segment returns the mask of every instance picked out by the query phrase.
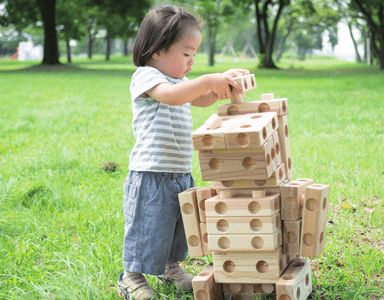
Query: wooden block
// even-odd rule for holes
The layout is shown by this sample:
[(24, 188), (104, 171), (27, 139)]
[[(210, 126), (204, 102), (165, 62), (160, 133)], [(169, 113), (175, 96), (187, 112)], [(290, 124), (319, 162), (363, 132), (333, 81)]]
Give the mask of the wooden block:
[[(282, 228), (281, 224), (280, 213), (278, 212), (271, 216), (255, 217), (223, 217), (217, 218), (207, 217), (207, 230), (208, 234), (212, 235), (217, 234), (221, 235), (224, 234), (228, 235), (233, 234), (271, 234)], [(301, 236), (299, 234), (298, 238)]]
[(266, 216), (272, 216), (280, 211), (280, 194), (276, 194), (260, 198), (244, 197), (240, 197), (236, 196), (233, 198), (225, 199), (221, 199), (216, 196), (209, 199), (205, 201), (206, 209), (206, 213), (207, 217), (243, 217)]
[(222, 149), (226, 147), (226, 143), (224, 133), (223, 126), (216, 129), (209, 129), (205, 124), (192, 133), (192, 138), (193, 148), (196, 150)]
[(278, 119), (279, 125), (278, 132), (280, 144), (280, 150), (283, 163), (284, 162), (286, 169), (286, 175), (287, 179), (291, 180), (293, 177), (291, 156), (289, 139), (288, 120), (287, 116), (279, 116)]
[(212, 114), (205, 122), (204, 124), (207, 126), (207, 129), (211, 129), (209, 130), (220, 128), (222, 124), (223, 121), (215, 114)]
[(295, 221), (302, 218), (302, 202), (305, 188), (313, 183), (313, 179), (307, 179), (302, 178), (292, 181), (287, 184), (280, 186), (281, 196), (281, 220), (290, 220)]
[(271, 159), (275, 161), (276, 165), (276, 166), (280, 166), (282, 162), (282, 158), (280, 148), (280, 143), (278, 135), (278, 132), (276, 131), (269, 140), (271, 147), (274, 150), (271, 150)]
[(271, 113), (257, 114), (249, 114), (242, 116), (238, 116), (235, 123), (233, 122), (225, 128), (225, 134), (226, 144), (228, 149), (235, 149), (249, 147), (255, 147), (262, 146), (268, 139), (278, 128), (278, 121), (276, 113), (270, 112)]
[(295, 259), (283, 274), (276, 284), (276, 291), (277, 299), (280, 300), (288, 299), (297, 300), (306, 299), (312, 291), (312, 287), (311, 272), (310, 261), (305, 259)]
[(206, 218), (205, 207), (205, 200), (210, 198), (216, 195), (216, 190), (212, 187), (201, 187), (196, 190), (196, 194), (199, 212), (199, 218), (201, 223), (205, 223)]
[(274, 95), (273, 93), (270, 93), (266, 94), (261, 94), (261, 100), (265, 101), (266, 100), (274, 100)]
[(222, 283), (261, 283), (259, 284), (268, 283), (275, 284), (283, 271), (283, 257), (281, 247), (275, 252), (257, 253), (257, 255), (253, 252), (214, 252), (213, 257), (214, 271), (215, 281)]
[(300, 255), (308, 257), (316, 257), (323, 252), (325, 245), (325, 240), (329, 199), (330, 185), (313, 184), (305, 188), (305, 197), (301, 237)]
[(235, 89), (232, 93), (231, 102), (234, 103), (241, 103), (243, 102), (243, 98), (245, 98), (245, 92), (252, 90), (256, 88), (257, 88), (256, 82), (254, 74), (249, 74), (251, 75), (246, 75), (232, 78), (241, 86), (242, 90), (240, 92), (236, 90)]
[(219, 300), (223, 299), (222, 290), (222, 285), (214, 281), (214, 274), (213, 265), (211, 264), (203, 268), (203, 270), (192, 280), (192, 284), (194, 293), (194, 300)]
[(224, 150), (219, 149), (207, 151), (199, 151), (198, 154), (202, 181), (252, 179), (253, 180), (266, 180), (273, 175), (274, 170), (272, 167), (269, 144), (265, 143), (263, 146), (255, 148)]
[(208, 239), (207, 224), (205, 223), (200, 223), (200, 229), (202, 242), (203, 252), (204, 256), (211, 255), (212, 255), (212, 253), (209, 249), (208, 243)]
[(179, 194), (178, 196), (181, 209), (182, 216), (186, 238), (187, 240), (190, 257), (200, 257), (204, 256), (203, 252), (200, 228), (199, 216), (197, 203), (196, 192), (197, 188), (193, 188)]
[(259, 252), (266, 252), (275, 251), (282, 246), (282, 233), (280, 229), (274, 233), (270, 234), (257, 234), (239, 235), (241, 234), (216, 235), (208, 234), (208, 242), (209, 250), (215, 252), (223, 251), (224, 252)]
[(300, 219), (296, 221), (289, 221), (287, 220), (283, 222), (283, 254), (287, 254), (291, 255), (296, 256), (300, 255), (300, 245), (301, 233), (302, 219)]
[(218, 115), (222, 117), (223, 116), (227, 116), (242, 115), (254, 113), (276, 112), (278, 116), (282, 116), (287, 115), (289, 111), (288, 106), (288, 98), (281, 98), (283, 99), (270, 100), (252, 101), (240, 103), (234, 103), (224, 104), (218, 105)]
[(252, 284), (230, 283), (223, 283), (222, 285), (223, 287), (224, 299), (243, 300), (248, 300), (263, 299), (263, 296), (271, 294), (275, 289), (275, 284)]

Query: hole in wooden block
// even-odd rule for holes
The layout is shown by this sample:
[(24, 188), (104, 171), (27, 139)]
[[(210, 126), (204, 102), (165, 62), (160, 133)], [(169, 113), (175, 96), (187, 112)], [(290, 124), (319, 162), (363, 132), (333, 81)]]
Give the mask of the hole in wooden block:
[(258, 186), (264, 186), (266, 184), (266, 180), (254, 180), (254, 183)]
[(278, 299), (279, 300), (292, 300), (292, 299), (289, 295), (285, 294), (281, 295)]
[(209, 166), (211, 170), (218, 170), (222, 168), (222, 163), (219, 159), (215, 158), (212, 158), (209, 162)]
[(245, 157), (243, 160), (242, 164), (243, 166), (246, 170), (250, 170), (254, 168), (255, 168), (256, 164), (255, 160), (251, 157)]
[(191, 235), (188, 239), (188, 244), (193, 247), (198, 247), (200, 245), (200, 241), (198, 237), (194, 235)]
[(202, 211), (205, 211), (205, 200), (201, 200), (199, 203), (199, 206)]
[(227, 115), (239, 115), (239, 111), (237, 107), (235, 106), (229, 106), (227, 110)]
[(256, 201), (251, 201), (253, 202), (249, 203), (248, 208), (249, 212), (253, 214), (256, 214), (260, 212), (261, 208), (261, 207), (260, 203)]
[(292, 266), (296, 268), (301, 267), (302, 267), (306, 264), (304, 262), (300, 261), (294, 261), (293, 263), (292, 261)]
[(285, 113), (287, 109), (286, 103), (284, 100), (282, 103), (282, 109), (284, 113)]
[(323, 186), (324, 185), (315, 184), (311, 185), (314, 187), (318, 187), (322, 188)]
[(228, 209), (226, 204), (223, 202), (218, 202), (215, 206), (215, 210), (217, 214), (221, 215), (225, 215)]
[(258, 108), (258, 112), (262, 113), (265, 112), (269, 112), (270, 110), (270, 106), (266, 103), (261, 103)]
[(281, 273), (284, 269), (284, 265), (283, 260), (281, 257), (279, 260), (279, 269)]
[(229, 187), (233, 186), (234, 182), (235, 181), (223, 181), (221, 182), (223, 186), (228, 187)]
[(208, 296), (206, 292), (202, 290), (199, 290), (196, 294), (196, 300), (207, 300), (208, 298)]
[(283, 207), (288, 210), (291, 210), (295, 208), (296, 206), (296, 202), (293, 198), (288, 196), (289, 197), (284, 198), (282, 202)]
[(274, 209), (277, 210), (278, 210), (280, 206), (279, 204), (279, 200), (277, 197), (274, 201)]
[(252, 247), (259, 250), (263, 248), (264, 246), (264, 241), (261, 237), (257, 236), (258, 237), (254, 237), (251, 242)]
[(279, 171), (278, 176), (279, 176), (279, 180), (282, 180), (283, 178), (284, 173), (282, 167)]
[(271, 160), (270, 154), (267, 154), (267, 165), (270, 166)]
[(281, 222), (279, 214), (278, 216), (276, 216), (274, 220), (275, 224), (276, 229), (277, 228), (281, 228)]
[(287, 242), (289, 244), (295, 244), (297, 241), (297, 236), (294, 232), (290, 231), (288, 231), (287, 233), (286, 231), (285, 238), (284, 237), (286, 243)]
[(236, 293), (242, 292), (241, 291), (243, 288), (242, 284), (238, 283), (230, 283), (229, 286), (230, 291)]
[(315, 244), (315, 240), (314, 236), (310, 233), (306, 233), (303, 237), (303, 242), (306, 246), (310, 246), (309, 247), (314, 245)]
[(272, 146), (271, 151), (271, 155), (273, 161), (275, 158), (275, 150)]
[(289, 156), (288, 161), (288, 169), (291, 170), (292, 166), (291, 162), (291, 158)]
[(265, 273), (269, 270), (269, 266), (268, 263), (262, 260), (261, 260), (257, 262), (256, 266), (256, 270), (261, 273)]
[(229, 260), (228, 260), (223, 263), (223, 268), (225, 272), (229, 273), (233, 273), (235, 271), (236, 267), (235, 263), (233, 261)]
[(262, 132), (263, 135), (263, 139), (266, 139), (267, 137), (267, 131), (265, 127), (264, 126)]
[(298, 300), (299, 298), (300, 300), (301, 293), (300, 288), (297, 288), (296, 296)]
[(203, 272), (199, 274), (198, 275), (198, 276), (203, 277), (205, 277), (210, 275), (213, 273), (207, 272)]
[(327, 205), (327, 201), (326, 197), (324, 197), (323, 202), (323, 209), (324, 211)]
[(183, 213), (187, 215), (191, 215), (194, 211), (194, 210), (193, 206), (189, 203), (184, 203), (182, 207), (182, 209)]
[(248, 128), (253, 126), (251, 125), (244, 125), (240, 126), (240, 128)]
[(221, 231), (219, 232), (224, 232), (228, 231), (229, 227), (229, 225), (227, 221), (223, 219), (222, 219), (218, 221), (216, 225), (217, 230)]
[(210, 148), (214, 146), (215, 142), (215, 141), (212, 135), (206, 134), (208, 135), (204, 135), (202, 139), (202, 143), (205, 147)]
[(263, 284), (261, 285), (261, 289), (266, 295), (267, 293), (267, 295), (272, 293), (275, 289), (274, 285), (272, 284)]
[(230, 245), (230, 240), (226, 237), (220, 237), (218, 241), (218, 245), (221, 249), (225, 250), (229, 249)]
[(295, 277), (291, 275), (283, 275), (281, 278), (284, 280), (288, 281), (291, 280), (295, 279)]
[(252, 116), (251, 119), (255, 119), (262, 118), (262, 116), (260, 115), (254, 115), (256, 116)]
[(252, 221), (251, 219), (250, 225), (250, 229), (253, 231), (257, 232), (261, 230), (263, 226), (263, 223), (258, 219), (253, 219)]
[(305, 278), (305, 282), (306, 286), (308, 286), (310, 282), (310, 279), (308, 273)]
[(288, 132), (288, 125), (285, 125), (284, 130), (286, 138), (287, 136), (288, 138), (289, 133)]
[(318, 207), (318, 202), (313, 198), (311, 198), (306, 201), (306, 209), (310, 211), (316, 211)]
[(203, 241), (206, 243), (208, 243), (208, 233), (207, 232), (203, 234)]
[(301, 185), (298, 183), (292, 182), (287, 185), (296, 186)]
[(324, 232), (321, 232), (319, 241), (320, 245), (323, 241), (324, 239)]
[(243, 79), (243, 84), (245, 88), (246, 91), (248, 88), (247, 80), (244, 78)]
[(276, 142), (275, 147), (277, 156), (278, 154), (279, 156), (280, 151), (280, 147), (278, 142)]
[(273, 131), (276, 127), (276, 121), (274, 117), (272, 120), (272, 125)]
[(251, 76), (251, 83), (252, 87), (255, 87), (255, 83), (254, 78), (255, 77)]
[(250, 137), (245, 133), (239, 133), (236, 138), (236, 143), (242, 147), (245, 147), (249, 145), (250, 141)]

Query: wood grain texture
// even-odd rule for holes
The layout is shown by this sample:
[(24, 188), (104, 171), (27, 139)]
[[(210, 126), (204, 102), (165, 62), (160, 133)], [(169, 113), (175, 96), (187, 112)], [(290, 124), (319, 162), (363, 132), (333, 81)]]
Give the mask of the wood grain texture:
[(291, 255), (296, 256), (300, 255), (300, 245), (301, 235), (302, 219), (300, 219), (296, 221), (283, 221), (283, 254), (287, 254)]
[(276, 112), (277, 116), (283, 116), (289, 114), (288, 103), (288, 98), (281, 98), (283, 99), (267, 100), (251, 101), (240, 103), (236, 103), (224, 104), (218, 105), (218, 116), (225, 116), (242, 115), (254, 113)]
[(213, 264), (208, 264), (210, 265), (205, 266), (201, 272), (197, 276), (193, 278), (192, 283), (194, 295), (195, 300), (219, 300), (223, 299), (222, 288), (222, 284), (214, 282), (214, 275)]
[(211, 255), (212, 255), (212, 251), (209, 250), (208, 241), (207, 223), (200, 223), (200, 229), (202, 242), (203, 252), (204, 256)]
[(201, 223), (205, 223), (206, 221), (205, 202), (205, 200), (210, 198), (216, 195), (216, 190), (212, 187), (201, 187), (196, 190), (196, 195), (199, 213), (199, 219)]
[(284, 162), (286, 169), (286, 175), (287, 179), (291, 180), (293, 177), (292, 164), (290, 147), (289, 136), (288, 120), (287, 116), (279, 116), (278, 118), (279, 126), (278, 131), (278, 135), (280, 143), (279, 145), (280, 147), (281, 157), (283, 162)]

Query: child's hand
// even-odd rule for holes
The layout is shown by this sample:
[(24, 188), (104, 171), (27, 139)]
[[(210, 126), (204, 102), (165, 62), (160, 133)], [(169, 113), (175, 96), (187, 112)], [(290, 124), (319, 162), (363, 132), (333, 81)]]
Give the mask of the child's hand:
[(236, 90), (241, 90), (241, 86), (236, 82), (228, 75), (220, 74), (221, 73), (218, 73), (214, 74), (210, 74), (211, 84), (211, 90), (214, 95), (220, 100), (228, 99), (231, 98), (232, 94), (230, 87), (230, 84)]
[(247, 75), (251, 74), (250, 73), (250, 71), (245, 69), (230, 69), (223, 73), (223, 75), (225, 75), (231, 77), (231, 78), (236, 77)]

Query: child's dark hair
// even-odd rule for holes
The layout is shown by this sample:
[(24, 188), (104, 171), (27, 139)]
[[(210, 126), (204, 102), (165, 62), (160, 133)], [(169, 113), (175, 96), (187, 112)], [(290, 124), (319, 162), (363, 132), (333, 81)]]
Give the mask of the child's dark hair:
[(186, 10), (178, 6), (172, 5), (162, 5), (152, 8), (147, 14), (142, 22), (134, 44), (133, 53), (133, 61), (136, 66), (144, 66), (148, 60), (150, 60), (153, 54), (161, 50), (168, 50), (170, 46), (181, 38), (189, 28), (196, 28), (201, 31), (199, 18), (186, 11)]

